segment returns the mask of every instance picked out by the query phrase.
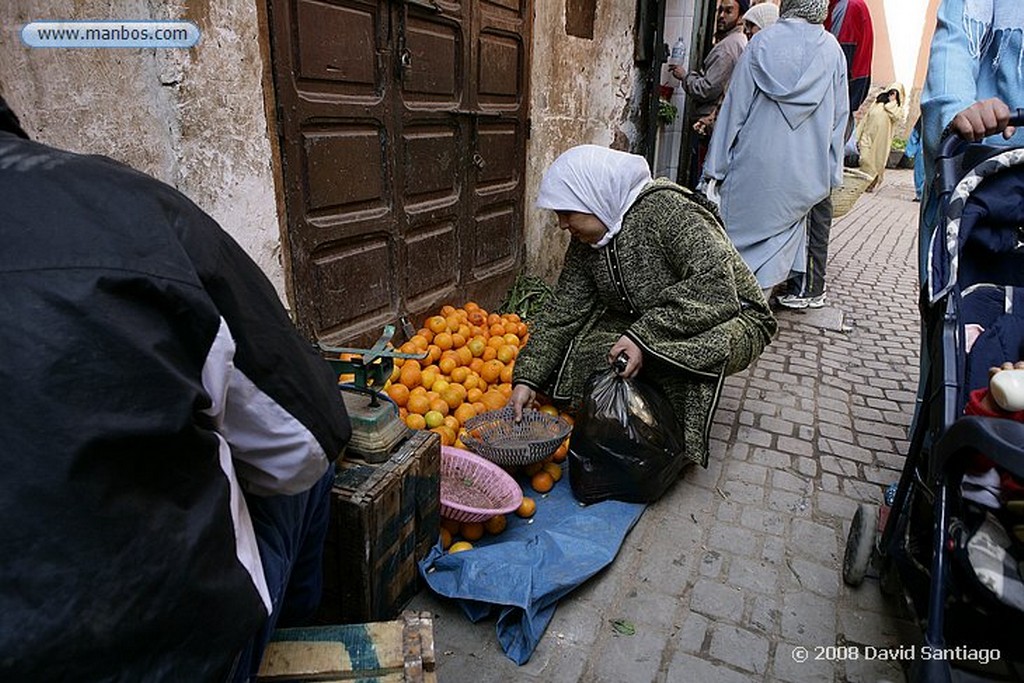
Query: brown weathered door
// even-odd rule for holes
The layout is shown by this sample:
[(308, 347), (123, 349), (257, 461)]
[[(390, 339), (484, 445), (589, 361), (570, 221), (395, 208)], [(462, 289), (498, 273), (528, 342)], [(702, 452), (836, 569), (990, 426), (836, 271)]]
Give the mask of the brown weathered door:
[(284, 174), (290, 269), (298, 323), (310, 335), (337, 343), (375, 338), (383, 325), (408, 314), (415, 322), (444, 303), (472, 299), (494, 306), (523, 262), (523, 216), (530, 17), (529, 0), (391, 0), (270, 0), (272, 48)]

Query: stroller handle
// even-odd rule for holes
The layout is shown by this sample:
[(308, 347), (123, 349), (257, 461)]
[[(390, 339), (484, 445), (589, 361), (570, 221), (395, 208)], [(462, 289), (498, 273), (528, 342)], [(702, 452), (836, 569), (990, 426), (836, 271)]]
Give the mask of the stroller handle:
[[(964, 146), (969, 143), (958, 134), (950, 129), (950, 134), (945, 137), (941, 143), (937, 159), (949, 158), (957, 155), (960, 150), (960, 146)], [(1017, 108), (1012, 114), (1008, 122), (1007, 126), (1024, 126), (1024, 108)]]

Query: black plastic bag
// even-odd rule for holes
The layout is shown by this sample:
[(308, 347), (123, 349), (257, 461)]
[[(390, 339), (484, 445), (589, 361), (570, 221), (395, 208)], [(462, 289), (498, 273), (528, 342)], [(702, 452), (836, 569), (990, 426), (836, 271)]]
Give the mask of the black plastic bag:
[(595, 373), (587, 380), (584, 402), (571, 435), (568, 455), (571, 486), (576, 499), (587, 504), (609, 499), (639, 503), (651, 503), (658, 499), (678, 477), (682, 469), (689, 461), (683, 454), (684, 442), (683, 435), (670, 402), (660, 388), (639, 378), (624, 379), (613, 369)]

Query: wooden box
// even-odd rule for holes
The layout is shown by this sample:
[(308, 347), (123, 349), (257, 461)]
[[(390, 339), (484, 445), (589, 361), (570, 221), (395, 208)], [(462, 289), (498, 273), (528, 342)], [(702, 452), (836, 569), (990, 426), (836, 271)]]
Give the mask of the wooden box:
[(397, 621), (302, 628), (279, 629), (274, 632), (263, 657), (257, 678), (259, 682), (320, 680), (339, 681), (386, 681), (390, 683), (436, 683), (432, 619), (428, 612), (405, 612)]
[(345, 460), (340, 463), (332, 491), (331, 518), (324, 553), (324, 588), (320, 617), (321, 623), (347, 623), (381, 621), (393, 618), (418, 591), (420, 582), (417, 564), (437, 542), (439, 536), (440, 476), (440, 440), (437, 434), (426, 431), (412, 431), (385, 463), (370, 464), (357, 460)]

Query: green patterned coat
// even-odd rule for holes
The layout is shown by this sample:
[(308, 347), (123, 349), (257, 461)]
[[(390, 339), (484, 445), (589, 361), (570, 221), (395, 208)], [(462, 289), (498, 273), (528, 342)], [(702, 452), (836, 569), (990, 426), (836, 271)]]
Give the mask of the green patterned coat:
[(717, 216), (693, 192), (661, 178), (647, 185), (624, 216), (622, 229), (607, 246), (596, 249), (575, 239), (571, 240), (553, 298), (531, 326), (529, 340), (516, 360), (513, 380), (549, 394), (558, 402), (580, 403), (586, 379), (596, 370), (608, 368), (607, 353), (624, 333), (644, 352), (641, 376), (658, 383), (668, 395), (683, 429), (687, 457), (706, 467), (710, 426), (725, 376), (740, 371), (756, 359), (775, 334), (777, 325), (758, 283), (729, 240)]

